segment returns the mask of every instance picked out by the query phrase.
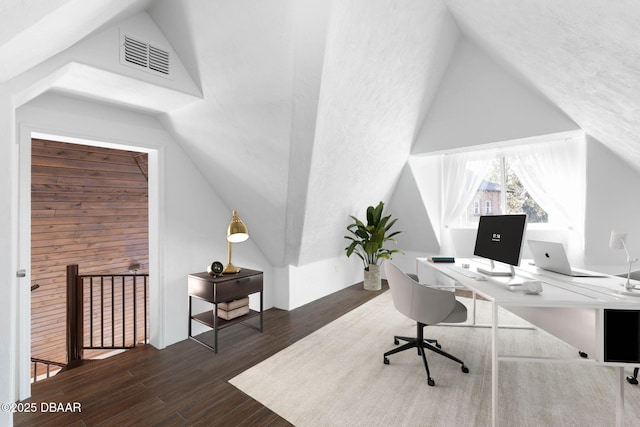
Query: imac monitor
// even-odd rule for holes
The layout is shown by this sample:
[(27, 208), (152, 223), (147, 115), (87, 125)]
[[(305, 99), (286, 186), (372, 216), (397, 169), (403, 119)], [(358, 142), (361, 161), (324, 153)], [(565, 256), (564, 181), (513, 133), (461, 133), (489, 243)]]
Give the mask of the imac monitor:
[[(482, 272), (489, 275), (497, 275), (514, 276), (514, 271), (513, 266), (519, 265), (520, 263), (527, 223), (527, 214), (518, 214), (516, 215), (505, 215), (481, 216), (479, 222), (474, 251), (474, 255), (491, 260), (491, 270), (482, 269)], [(511, 269), (497, 269), (495, 265), (495, 261), (509, 265)]]

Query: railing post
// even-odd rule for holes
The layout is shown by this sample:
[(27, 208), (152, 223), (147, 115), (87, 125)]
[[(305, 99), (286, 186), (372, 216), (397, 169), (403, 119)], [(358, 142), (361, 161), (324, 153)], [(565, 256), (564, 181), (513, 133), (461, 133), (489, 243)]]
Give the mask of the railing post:
[(77, 363), (82, 360), (83, 354), (83, 286), (79, 276), (78, 264), (67, 265), (67, 364)]

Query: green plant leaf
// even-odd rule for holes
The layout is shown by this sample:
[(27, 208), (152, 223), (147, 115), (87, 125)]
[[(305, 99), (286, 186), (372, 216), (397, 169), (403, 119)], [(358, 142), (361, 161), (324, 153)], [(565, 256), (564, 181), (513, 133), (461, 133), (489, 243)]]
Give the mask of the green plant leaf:
[(378, 231), (372, 234), (369, 240), (374, 243), (380, 247), (382, 247), (382, 245), (385, 239), (384, 233), (383, 229), (382, 231)]
[(377, 232), (381, 230), (383, 231), (386, 229), (385, 226), (390, 216), (387, 216), (379, 220), (375, 227), (375, 231)]
[(396, 249), (389, 249), (383, 247), (386, 242), (390, 242), (397, 243), (393, 237), (402, 232), (398, 231), (387, 234), (391, 228), (396, 223), (397, 219), (392, 219), (392, 215), (383, 216), (384, 204), (381, 200), (376, 206), (368, 206), (366, 210), (366, 224), (353, 215), (348, 216), (354, 221), (345, 228), (353, 235), (343, 237), (351, 242), (345, 249), (346, 253), (349, 258), (354, 253), (362, 260), (365, 268), (370, 264), (379, 264), (380, 259), (391, 259), (392, 254), (397, 253), (404, 253)]
[(347, 248), (345, 248), (347, 253), (347, 257), (350, 257), (353, 252), (358, 244), (358, 242), (357, 241), (353, 241)]
[(367, 226), (373, 226), (374, 222), (374, 210), (373, 206), (369, 206), (366, 211)]
[(355, 227), (365, 227), (364, 223), (362, 223), (359, 219), (352, 215), (349, 216), (354, 220), (354, 224), (352, 224), (346, 228), (357, 226)]
[(356, 235), (362, 239), (367, 239), (369, 236), (369, 232), (366, 230), (358, 228), (355, 232)]
[(387, 236), (387, 240), (391, 240), (396, 241), (393, 238), (393, 236), (395, 236), (401, 233), (401, 231), (397, 231), (392, 233)]
[(377, 243), (370, 241), (369, 241), (365, 243), (364, 248), (365, 252), (369, 255), (373, 255), (378, 251), (379, 247)]
[(382, 215), (382, 210), (383, 212), (384, 205), (382, 201), (379, 202), (379, 203), (373, 211), (373, 222), (374, 224), (378, 224)]
[[(392, 228), (395, 223), (396, 223), (397, 219), (398, 218), (391, 220), (392, 221), (387, 224), (389, 225), (386, 225), (386, 229), (387, 231)], [(387, 217), (390, 218), (390, 217), (391, 216)]]

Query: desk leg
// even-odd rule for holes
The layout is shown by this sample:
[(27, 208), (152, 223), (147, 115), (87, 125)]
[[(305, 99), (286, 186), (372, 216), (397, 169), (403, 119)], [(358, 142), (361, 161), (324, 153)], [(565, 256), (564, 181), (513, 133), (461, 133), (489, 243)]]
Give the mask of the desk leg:
[(492, 302), (492, 315), (491, 354), (492, 359), (491, 364), (492, 369), (491, 392), (492, 396), (491, 415), (491, 426), (497, 426), (498, 396), (498, 383), (499, 379), (498, 374), (498, 305), (494, 302)]
[(624, 367), (615, 368), (617, 372), (616, 379), (616, 426), (622, 427), (624, 423), (624, 386), (625, 382), (624, 375)]

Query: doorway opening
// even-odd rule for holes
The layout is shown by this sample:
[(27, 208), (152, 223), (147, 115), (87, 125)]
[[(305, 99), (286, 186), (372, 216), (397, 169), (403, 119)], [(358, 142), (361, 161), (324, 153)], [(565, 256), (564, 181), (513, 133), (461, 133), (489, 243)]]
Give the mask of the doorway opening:
[[(150, 269), (149, 236), (149, 153), (33, 137), (31, 141), (31, 220), (30, 224), (31, 246), (31, 332), (32, 378), (51, 374), (69, 360), (67, 341), (67, 265), (78, 265), (79, 274), (99, 277), (95, 284), (84, 285), (83, 304), (84, 343), (92, 349), (85, 352), (84, 358), (102, 358), (121, 347), (129, 347), (149, 340), (149, 284), (147, 279), (135, 281), (137, 277), (148, 277)], [(38, 372), (38, 364), (33, 360), (54, 362), (49, 369)], [(137, 328), (144, 328), (144, 333), (127, 333)]]

